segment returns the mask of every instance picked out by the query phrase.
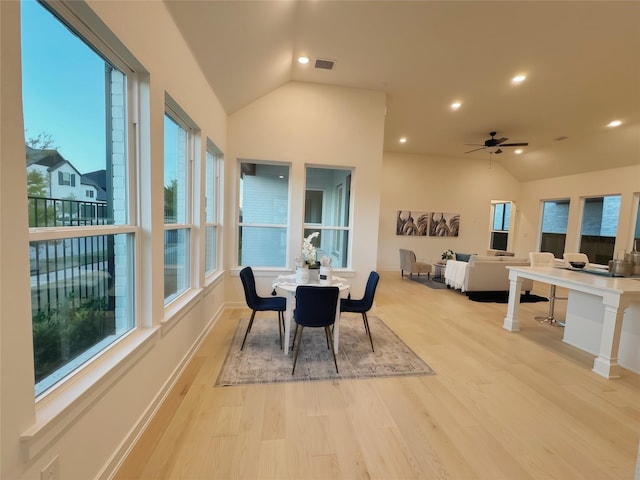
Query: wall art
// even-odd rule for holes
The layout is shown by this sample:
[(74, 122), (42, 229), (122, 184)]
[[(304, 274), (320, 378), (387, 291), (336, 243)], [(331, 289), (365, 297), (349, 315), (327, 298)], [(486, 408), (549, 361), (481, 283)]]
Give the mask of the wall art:
[(398, 210), (396, 226), (396, 235), (407, 236), (420, 236), (457, 237), (459, 233), (460, 214), (456, 213)]

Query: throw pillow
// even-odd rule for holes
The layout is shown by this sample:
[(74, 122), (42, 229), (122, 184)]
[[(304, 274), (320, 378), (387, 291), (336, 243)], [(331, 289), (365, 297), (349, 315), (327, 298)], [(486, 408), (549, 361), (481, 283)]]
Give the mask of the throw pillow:
[(464, 262), (468, 262), (471, 255), (472, 254), (461, 253), (457, 253), (456, 251), (455, 255), (455, 259), (458, 261)]

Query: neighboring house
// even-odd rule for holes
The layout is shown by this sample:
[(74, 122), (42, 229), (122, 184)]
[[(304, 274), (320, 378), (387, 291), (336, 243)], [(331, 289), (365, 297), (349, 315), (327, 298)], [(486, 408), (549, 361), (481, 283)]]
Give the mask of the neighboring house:
[(71, 199), (81, 201), (106, 203), (106, 190), (100, 183), (100, 175), (104, 179), (105, 171), (96, 171), (86, 175), (82, 174), (56, 150), (50, 149), (36, 149), (26, 146), (27, 172), (37, 171), (41, 173), (45, 179), (47, 191), (46, 196), (50, 198), (61, 199)]

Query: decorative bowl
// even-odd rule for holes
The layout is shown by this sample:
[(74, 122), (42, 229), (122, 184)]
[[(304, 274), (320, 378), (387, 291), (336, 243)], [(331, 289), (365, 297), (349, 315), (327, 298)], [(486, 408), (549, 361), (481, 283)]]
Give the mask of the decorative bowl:
[(573, 268), (581, 269), (585, 267), (586, 263), (584, 262), (579, 262), (571, 261), (570, 264)]

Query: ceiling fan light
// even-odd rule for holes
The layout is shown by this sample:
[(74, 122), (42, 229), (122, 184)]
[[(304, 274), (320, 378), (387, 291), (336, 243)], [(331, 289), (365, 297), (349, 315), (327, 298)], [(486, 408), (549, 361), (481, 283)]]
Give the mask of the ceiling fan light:
[(523, 153), (523, 150), (521, 149), (517, 149), (513, 152), (518, 155)]

